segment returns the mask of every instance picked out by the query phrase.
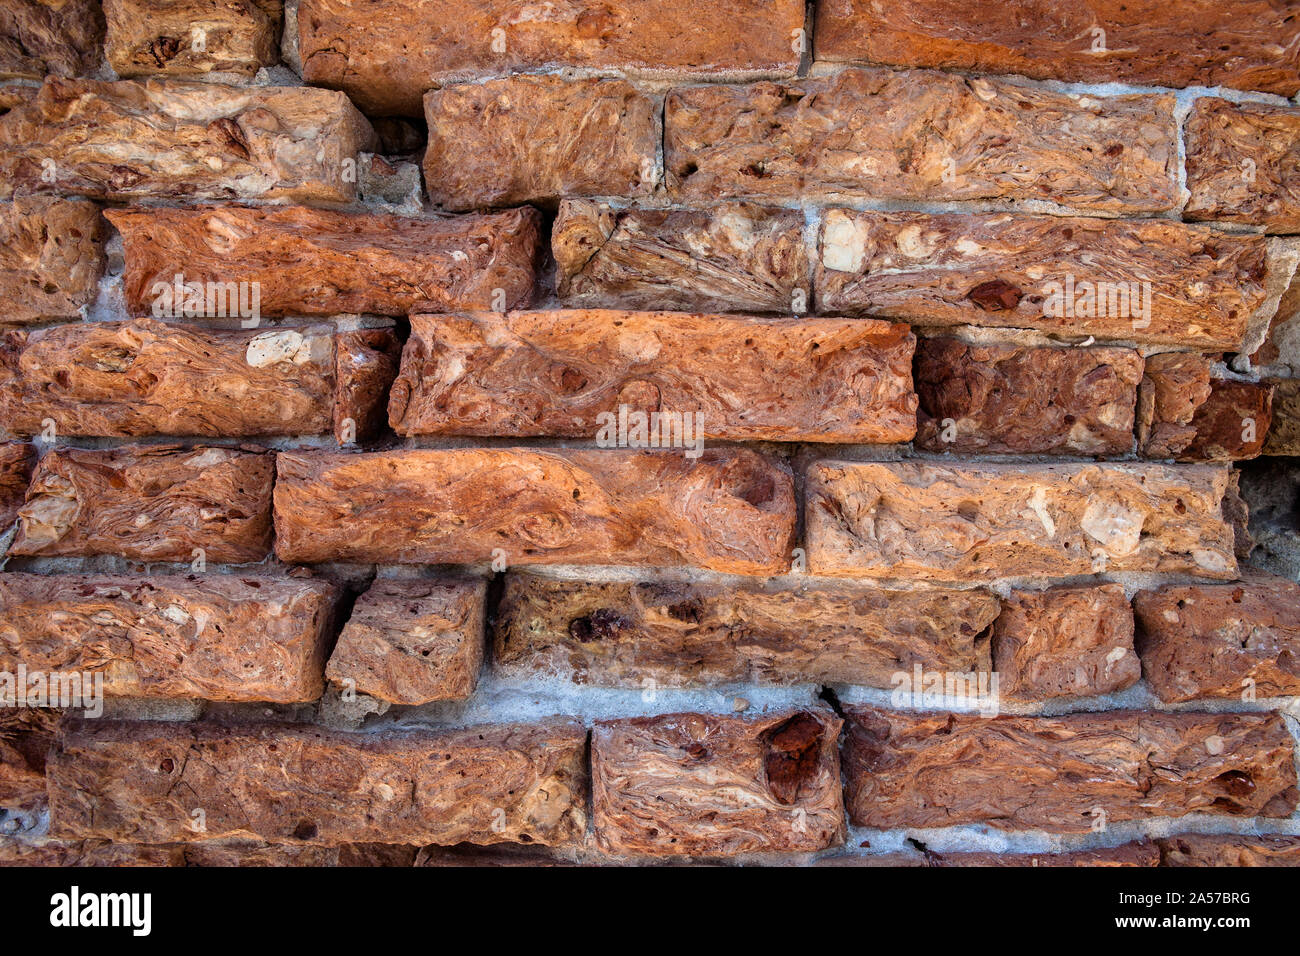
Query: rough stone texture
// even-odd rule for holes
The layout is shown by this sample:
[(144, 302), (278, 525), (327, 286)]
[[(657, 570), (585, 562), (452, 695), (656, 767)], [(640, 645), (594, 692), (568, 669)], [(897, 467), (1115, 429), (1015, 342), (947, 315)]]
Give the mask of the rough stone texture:
[(205, 562), (240, 563), (262, 561), (271, 549), (271, 498), (275, 464), (269, 455), (213, 447), (141, 446), (104, 450), (61, 449), (48, 452), (38, 463), (18, 518), (19, 526), (10, 555), (60, 556), (119, 555), (132, 560), (192, 562), (200, 549)]
[(811, 303), (810, 263), (803, 241), (804, 219), (800, 211), (764, 207), (746, 203), (726, 203), (707, 210), (669, 210), (621, 208), (590, 200), (563, 200), (552, 233), (552, 250), (557, 266), (557, 291), (561, 300), (570, 307), (621, 308), (789, 314), (806, 311)]
[(0, 670), (14, 672), (21, 663), (30, 671), (70, 671), (103, 673), (105, 695), (124, 697), (189, 698), (230, 701), (309, 702), (320, 697), (335, 590), (327, 581), (209, 574), (136, 576), (67, 574), (43, 575), (11, 572), (0, 575)]
[(1191, 194), (1184, 211), (1185, 219), (1261, 224), (1271, 233), (1300, 233), (1300, 109), (1255, 103), (1236, 104), (1217, 98), (1196, 99), (1185, 122), (1187, 188)]
[(367, 120), (338, 92), (301, 87), (236, 87), (210, 83), (163, 80), (109, 82), (48, 78), (37, 95), (0, 114), (0, 198), (8, 198), (15, 190), (68, 193), (108, 199), (155, 198), (178, 199), (281, 199), (299, 201), (348, 202), (356, 197), (355, 177), (347, 178), (348, 161), (354, 163), (358, 152), (374, 147), (374, 134)]
[(1045, 591), (1016, 591), (1002, 601), (1002, 608), (991, 635), (993, 668), (999, 675), (999, 691), (1012, 699), (1039, 700), (1061, 697), (1089, 696), (1117, 692), (1134, 684), (1141, 677), (1141, 664), (1134, 650), (1134, 618), (1122, 586), (1115, 584), (1056, 587)]
[(415, 705), (441, 700), (465, 700), (473, 693), (484, 658), (484, 633), (486, 580), (423, 579), (415, 580), (378, 580), (358, 599), (329, 660), (325, 675), (339, 685), (351, 680), (354, 691), (394, 703)]
[(326, 434), (343, 418), (352, 417), (359, 438), (373, 434), (383, 423), (387, 386), (393, 375), (399, 345), (390, 329), (336, 334), (331, 324), (259, 331), (210, 331), (143, 318), (123, 323), (92, 323), (10, 333), (0, 344), (0, 418), (10, 434), (33, 435), (45, 431), (44, 421), (52, 420), (57, 436), (180, 436), (235, 437)]
[(817, 58), (832, 61), (861, 61), (907, 67), (929, 67), (1090, 83), (1120, 82), (1174, 87), (1221, 86), (1293, 96), (1300, 88), (1300, 37), (1291, 3), (1265, 0), (1224, 4), (1209, 0), (1170, 4), (1161, 0), (1050, 0), (1012, 5), (964, 0), (906, 0), (884, 3), (867, 0), (818, 0), (815, 33)]
[(156, 282), (172, 283), (178, 271), (189, 282), (257, 282), (259, 290), (262, 315), (332, 315), (338, 313), (374, 313), (404, 317), (411, 311), (510, 308), (530, 305), (534, 294), (541, 217), (531, 209), (510, 210), (490, 215), (420, 219), (385, 214), (333, 212), (302, 207), (283, 208), (222, 206), (193, 209), (138, 209), (109, 211), (108, 216), (124, 236), (127, 266), (123, 285), (129, 308), (137, 315), (151, 311)]
[(186, 865), (182, 846), (177, 845), (158, 846), (118, 843), (101, 840), (55, 840), (43, 838), (35, 841), (0, 840), (0, 867), (97, 867), (174, 867)]
[(636, 856), (726, 856), (758, 852), (816, 851), (844, 841), (845, 829), (836, 744), (842, 722), (827, 711), (807, 710), (772, 713), (755, 720), (692, 713), (596, 722), (592, 732), (592, 781), (594, 825), (598, 846), (607, 852)]
[(1106, 824), (1156, 817), (1179, 817), (1197, 810), (1249, 817), (1285, 817), (1297, 806), (1294, 743), (1278, 713), (1220, 714), (1118, 711), (1049, 717), (1029, 717), (889, 712), (865, 705), (846, 708), (847, 731), (842, 756), (847, 787), (846, 804), (853, 824), (876, 828), (949, 826), (981, 822), (998, 829), (1041, 829), (1057, 832), (1089, 832), (1103, 812)]
[(1235, 349), (1241, 342), (1252, 314), (1263, 307), (1266, 298), (1267, 248), (1263, 237), (1225, 235), (1204, 227), (1161, 220), (1112, 220), (1076, 217), (834, 210), (826, 212), (820, 233), (816, 283), (818, 309), (840, 313), (893, 316), (924, 326), (970, 325), (1036, 329), (1055, 334)]
[(389, 402), (391, 427), (400, 435), (551, 436), (598, 438), (605, 417), (636, 413), (692, 416), (686, 438), (869, 443), (889, 444), (909, 441), (915, 433), (916, 398), (912, 391), (913, 334), (906, 325), (855, 319), (773, 319), (685, 313), (596, 310), (552, 310), (413, 317), (400, 372)]
[[(1251, 357), (1253, 363), (1258, 366), (1271, 367), (1283, 375), (1300, 375), (1300, 281), (1293, 275), (1279, 299), (1276, 311), (1270, 318), (1267, 331), (1259, 347)], [(1295, 240), (1274, 240), (1288, 242)]]
[(618, 79), (567, 79), (555, 76), (516, 76), (479, 84), (448, 86), (425, 95), (424, 106), (430, 138), (423, 162), (426, 187), (431, 202), (451, 211), (552, 201), (565, 197), (602, 196), (635, 197), (651, 195), (657, 178), (658, 105), (655, 99)]
[(1272, 387), (1266, 384), (1225, 379), (1212, 379), (1210, 395), (1196, 410), (1191, 423), (1195, 436), (1177, 459), (1181, 461), (1233, 461), (1255, 458), (1262, 452), (1272, 421)]
[(1300, 584), (1281, 577), (1254, 575), (1237, 584), (1211, 585), (1174, 585), (1138, 593), (1132, 601), (1138, 624), (1138, 648), (1148, 684), (1163, 702), (1174, 703), (1203, 698), (1250, 699), (1300, 695)]
[(1181, 834), (1157, 840), (1163, 867), (1300, 867), (1300, 836), (1273, 835), (1267, 836), (1224, 834)]
[(1172, 172), (1177, 161), (1171, 96), (1121, 96), (1104, 100), (939, 73), (850, 69), (828, 78), (737, 86), (710, 85), (680, 88), (668, 94), (665, 112), (665, 165), (670, 195), (689, 200), (734, 197), (827, 200), (838, 198), (923, 201), (981, 200), (1005, 202), (1044, 200), (1097, 213), (1140, 214), (1171, 210), (1178, 200)]
[(676, 451), (481, 449), (380, 451), (372, 454), (283, 453), (278, 456), (275, 495), (276, 553), (290, 564), (341, 561), (436, 564), (489, 562), (501, 551), (510, 565), (544, 564), (693, 565), (716, 571), (754, 574), (777, 573), (789, 567), (795, 520), (793, 478), (782, 464), (746, 449), (707, 450), (694, 462)]
[(83, 867), (121, 866), (209, 867), (340, 867), (413, 866), (417, 849), (413, 847), (378, 844), (346, 844), (336, 847), (275, 844), (244, 840), (216, 841), (188, 844), (139, 845), (96, 840), (54, 840), (44, 838), (30, 841), (0, 841), (0, 866)]
[(163, 74), (181, 76), (214, 73), (233, 73), (251, 78), (261, 67), (277, 63), (279, 32), (284, 0), (103, 0), (107, 27), (105, 48), (108, 62), (121, 78)]
[(512, 0), (488, 0), (469, 5), (453, 0), (415, 0), (399, 7), (365, 0), (302, 0), (298, 18), (304, 79), (309, 83), (343, 89), (368, 113), (418, 115), (422, 92), (448, 82), (479, 77), (571, 67), (649, 75), (722, 76), (792, 75), (800, 63), (795, 33), (804, 27), (803, 0), (720, 0), (704, 5), (672, 0), (587, 0), (532, 6)]
[(1263, 451), (1266, 456), (1300, 456), (1300, 379), (1272, 379), (1267, 382), (1273, 389), (1272, 420)]
[[(43, 812), (47, 802), (45, 779), (46, 754), (53, 740), (61, 714), (60, 710), (26, 707), (18, 708), (7, 706), (0, 710), (0, 809), (23, 812)], [(0, 852), (7, 841), (0, 837)]]
[(1211, 392), (1211, 357), (1196, 353), (1169, 352), (1147, 356), (1139, 390), (1137, 414), (1137, 440), (1139, 453), (1146, 458), (1164, 459), (1175, 458), (1184, 452), (1196, 438), (1196, 429), (1192, 423), (1198, 408), (1209, 399)]
[(818, 860), (817, 866), (846, 867), (1065, 867), (1154, 867), (1160, 865), (1161, 853), (1155, 843), (1143, 840), (1118, 846), (1052, 853), (974, 852), (939, 853), (927, 848), (924, 852), (903, 852), (836, 856)]
[(14, 522), (20, 507), (24, 501), (30, 475), (35, 458), (35, 453), (32, 445), (19, 442), (0, 443), (0, 534)]
[(865, 587), (824, 585), (800, 587), (758, 581), (735, 584), (675, 582), (603, 583), (554, 579), (525, 572), (508, 574), (494, 629), (494, 666), (497, 673), (524, 678), (554, 676), (599, 686), (682, 687), (751, 682), (761, 684), (817, 683), (894, 687), (893, 676), (914, 669), (966, 672), (990, 669), (986, 630), (999, 612), (998, 598), (984, 591), (888, 591)]
[(48, 75), (70, 77), (93, 72), (102, 60), (102, 43), (104, 35), (104, 17), (98, 0), (7, 0), (0, 8), (0, 79), (17, 78), (39, 80)]
[(1132, 451), (1135, 404), (1144, 361), (1135, 350), (1114, 348), (1039, 348), (1004, 345), (976, 345), (945, 337), (921, 339), (917, 346), (916, 387), (920, 405), (916, 446), (925, 450), (971, 453), (1122, 455)]
[[(57, 838), (103, 838), (126, 842), (161, 843), (233, 838), (264, 839), (275, 843), (332, 845), (361, 842), (420, 844), (523, 842), (552, 845), (574, 842), (585, 829), (585, 728), (572, 718), (555, 718), (532, 725), (494, 725), (447, 731), (397, 731), (380, 735), (339, 732), (309, 725), (253, 723), (230, 726), (161, 722), (65, 721), (47, 767), (51, 798), (50, 835)], [(194, 808), (205, 810), (206, 833), (192, 830)]]
[(1055, 577), (1111, 571), (1153, 571), (1231, 579), (1236, 573), (1233, 534), (1221, 511), (1229, 480), (1228, 469), (1210, 465), (941, 464), (914, 461), (880, 462), (820, 461), (811, 465), (807, 475), (806, 538), (811, 573), (928, 580), (975, 580), (1039, 575)]
[(392, 329), (363, 329), (338, 334), (335, 340), (335, 397), (333, 419), (334, 433), (340, 444), (374, 438), (383, 432), (386, 421), (387, 401), (390, 389), (399, 367), (402, 344)]
[(49, 320), (79, 318), (82, 309), (94, 301), (104, 264), (102, 219), (94, 203), (45, 197), (25, 196), (0, 205), (0, 300), (5, 304), (0, 323), (18, 325)]

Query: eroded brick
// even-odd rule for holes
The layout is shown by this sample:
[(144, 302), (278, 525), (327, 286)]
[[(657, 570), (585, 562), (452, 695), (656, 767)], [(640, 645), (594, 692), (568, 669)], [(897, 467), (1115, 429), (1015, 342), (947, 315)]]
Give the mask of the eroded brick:
[(1153, 817), (1177, 817), (1199, 811), (1246, 817), (1287, 817), (1297, 808), (1294, 742), (1277, 713), (1234, 714), (1115, 712), (1032, 717), (890, 712), (867, 706), (848, 706), (842, 759), (847, 782), (846, 803), (853, 824), (876, 828), (950, 826), (977, 822), (1004, 830), (1041, 829), (1056, 832), (1090, 832), (1101, 814), (1106, 824)]
[(530, 305), (535, 291), (540, 218), (532, 209), (509, 210), (489, 215), (442, 218), (412, 218), (380, 213), (346, 213), (298, 207), (287, 208), (222, 206), (187, 209), (134, 209), (109, 211), (108, 217), (123, 234), (126, 252), (125, 296), (133, 314), (149, 314), (156, 299), (156, 283), (171, 284), (178, 273), (192, 283), (256, 283), (261, 315), (331, 315), (339, 313), (374, 313), (406, 317), (409, 312), (511, 308)]
[(675, 0), (583, 0), (545, 7), (545, 12), (507, 0), (488, 0), (469, 5), (451, 0), (415, 0), (399, 7), (385, 6), (379, 16), (374, 6), (357, 0), (301, 0), (298, 17), (303, 74), (307, 82), (346, 90), (368, 113), (418, 115), (421, 93), (452, 80), (569, 67), (652, 75), (719, 76), (792, 75), (799, 64), (796, 33), (804, 27), (803, 0), (717, 0), (704, 6)]
[[(434, 844), (520, 842), (553, 845), (575, 842), (586, 828), (585, 728), (573, 718), (552, 718), (533, 725), (510, 724), (441, 731), (397, 731), (381, 734), (338, 732), (311, 725), (271, 723), (218, 724), (91, 720), (65, 721), (47, 767), (51, 799), (50, 835), (59, 839), (100, 838), (129, 843), (162, 843), (225, 839), (253, 839), (285, 844), (335, 845), (349, 843)], [(204, 809), (206, 832), (194, 831), (192, 809)]]
[(360, 151), (374, 148), (374, 134), (368, 122), (341, 93), (304, 87), (240, 87), (174, 80), (118, 81), (47, 79), (37, 95), (24, 97), (6, 112), (0, 111), (0, 198), (8, 198), (15, 190), (53, 192), (123, 200), (135, 198), (200, 199), (281, 199), (297, 201), (350, 202), (356, 195), (355, 177), (345, 173)]
[(441, 700), (465, 700), (473, 693), (484, 658), (485, 580), (462, 579), (417, 579), (413, 580), (378, 580), (358, 599), (330, 657), (326, 672), (330, 680), (359, 692), (391, 703), (415, 705)]
[(1177, 155), (1171, 96), (1080, 97), (983, 78), (972, 79), (943, 73), (848, 69), (831, 77), (740, 86), (705, 85), (673, 89), (665, 103), (665, 165), (670, 196), (688, 200), (758, 197), (826, 201), (838, 198), (923, 201), (983, 200), (1010, 203), (1041, 200), (1091, 212), (1141, 214), (1170, 210), (1178, 200), (1172, 173)]
[(592, 789), (596, 840), (601, 849), (615, 854), (661, 856), (731, 856), (743, 853), (813, 851), (843, 842), (845, 831), (836, 743), (842, 721), (827, 711), (807, 710), (773, 713), (754, 720), (692, 713), (596, 722), (592, 732)]
[(546, 564), (692, 565), (732, 573), (776, 573), (789, 567), (795, 517), (792, 475), (782, 464), (746, 449), (707, 450), (695, 461), (675, 452), (620, 450), (489, 449), (405, 450), (364, 454), (283, 453), (278, 456), (275, 495), (276, 553), (292, 564), (331, 561), (470, 564), (502, 557), (511, 565)]
[(1138, 593), (1132, 601), (1138, 624), (1138, 648), (1147, 682), (1162, 701), (1173, 703), (1203, 698), (1248, 699), (1300, 695), (1300, 584), (1281, 577), (1252, 575), (1240, 583), (1216, 585), (1172, 585)]
[(0, 323), (20, 325), (48, 320), (77, 318), (96, 299), (99, 279), (104, 267), (103, 227), (99, 209), (91, 202), (31, 196), (24, 196), (0, 205), (0, 299), (5, 306)]
[(1234, 103), (1209, 96), (1195, 101), (1185, 123), (1187, 187), (1191, 194), (1183, 214), (1188, 219), (1245, 223), (1263, 226), (1270, 233), (1300, 233), (1300, 109), (1257, 103)]
[(9, 554), (32, 556), (72, 556), (117, 555), (138, 561), (155, 561), (244, 563), (264, 560), (271, 547), (271, 497), (275, 463), (270, 455), (215, 447), (138, 446), (106, 450), (62, 449), (47, 452), (36, 466), (24, 504), (18, 514), (18, 531)]
[(810, 466), (807, 476), (806, 536), (810, 571), (819, 574), (930, 580), (980, 580), (1038, 575), (1052, 577), (1126, 570), (1188, 573), (1213, 578), (1232, 578), (1237, 570), (1232, 531), (1221, 510), (1229, 482), (1228, 469), (1206, 465), (942, 464), (918, 461), (888, 462), (820, 461)]
[[(886, 444), (909, 441), (915, 432), (916, 399), (912, 391), (911, 364), (915, 340), (907, 326), (871, 320), (835, 319), (769, 319), (683, 313), (598, 310), (553, 311), (413, 316), (400, 374), (392, 392), (389, 413), (393, 429), (401, 435), (554, 436), (597, 438), (631, 416), (674, 415), (687, 443), (686, 427), (701, 439), (831, 441)], [(663, 417), (645, 422), (660, 438), (665, 434)]]
[(279, 28), (283, 15), (283, 0), (103, 0), (107, 26), (105, 47), (108, 62), (121, 78), (163, 74), (181, 76), (214, 73), (232, 73), (250, 77), (262, 67), (272, 65), (278, 61)]
[(520, 678), (554, 675), (597, 686), (682, 687), (751, 682), (761, 684), (849, 684), (893, 688), (895, 675), (914, 669), (969, 672), (990, 669), (986, 630), (999, 612), (998, 598), (984, 591), (892, 591), (848, 585), (793, 586), (758, 582), (716, 584), (679, 581), (593, 583), (514, 573), (508, 575), (494, 630), (494, 669), (501, 674)]
[(329, 583), (315, 580), (210, 574), (137, 576), (85, 574), (32, 574), (12, 572), (0, 575), (0, 670), (14, 672), (21, 663), (29, 671), (101, 673), (104, 694), (117, 697), (196, 698), (227, 701), (310, 702), (320, 697), (336, 590)]

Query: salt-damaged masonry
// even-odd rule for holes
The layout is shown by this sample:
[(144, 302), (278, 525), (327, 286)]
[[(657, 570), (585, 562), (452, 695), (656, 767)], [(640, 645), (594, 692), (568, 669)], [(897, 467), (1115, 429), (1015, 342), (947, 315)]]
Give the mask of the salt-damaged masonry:
[(842, 867), (1297, 866), (1296, 702), (1300, 681), (1300, 17), (1292, 0), (1038, 0), (1034, 3), (804, 0), (478, 0), (6, 0), (0, 12), (0, 866), (512, 866), (753, 863)]

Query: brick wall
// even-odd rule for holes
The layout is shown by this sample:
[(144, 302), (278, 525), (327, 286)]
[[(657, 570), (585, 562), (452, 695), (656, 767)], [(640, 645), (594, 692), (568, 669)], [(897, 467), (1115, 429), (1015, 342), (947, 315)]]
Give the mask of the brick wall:
[(1290, 865), (1300, 860), (1296, 755), (1300, 652), (1300, 33), (1294, 2), (973, 2), (582, 0), (560, 5), (437, 0), (10, 0), (0, 13), (0, 682), (0, 864), (495, 865), (728, 860), (803, 865)]

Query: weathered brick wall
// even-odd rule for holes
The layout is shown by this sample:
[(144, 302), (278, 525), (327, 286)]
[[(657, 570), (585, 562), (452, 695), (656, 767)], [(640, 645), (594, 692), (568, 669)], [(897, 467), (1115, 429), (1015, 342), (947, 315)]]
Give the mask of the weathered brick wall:
[(0, 708), (0, 864), (495, 865), (727, 860), (809, 865), (1291, 865), (1299, 862), (1300, 498), (1300, 2), (776, 0), (609, 0), (542, 5), (507, 0), (9, 0), (0, 7)]

